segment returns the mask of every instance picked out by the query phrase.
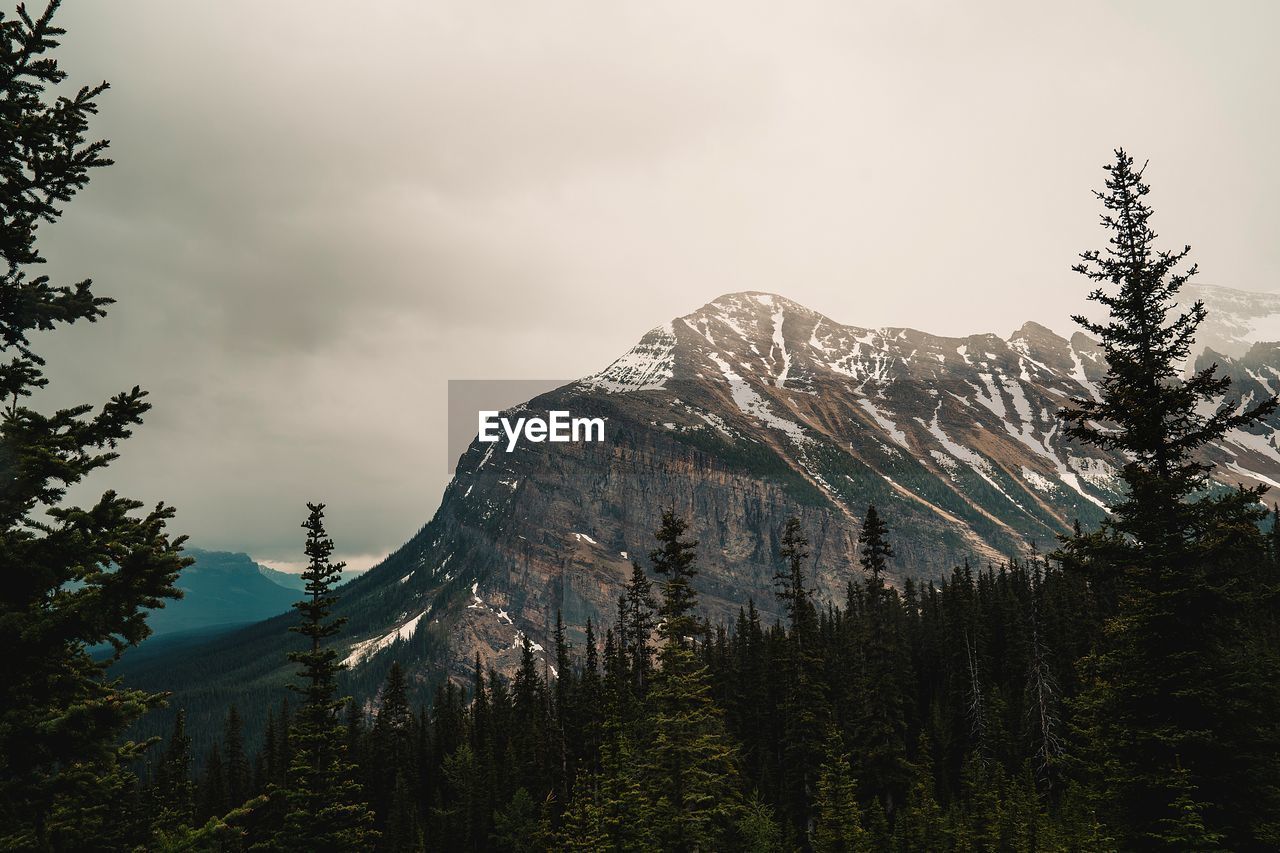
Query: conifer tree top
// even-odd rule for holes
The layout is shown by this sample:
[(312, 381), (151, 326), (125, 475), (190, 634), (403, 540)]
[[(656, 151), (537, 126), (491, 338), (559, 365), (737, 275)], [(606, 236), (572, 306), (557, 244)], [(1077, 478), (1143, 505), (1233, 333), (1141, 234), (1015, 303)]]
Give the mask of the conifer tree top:
[(1155, 249), (1151, 207), (1143, 200), (1151, 192), (1143, 179), (1144, 172), (1123, 149), (1116, 150), (1114, 162), (1106, 167), (1105, 190), (1094, 193), (1104, 206), (1100, 224), (1110, 233), (1106, 250), (1085, 250), (1073, 269), (1098, 285), (1088, 297), (1108, 309), (1108, 319), (1097, 322), (1078, 315), (1072, 319), (1100, 339), (1109, 367), (1097, 400), (1075, 399), (1064, 413), (1070, 436), (1105, 449), (1118, 450), (1131, 460), (1123, 472), (1133, 500), (1144, 500), (1170, 507), (1204, 486), (1209, 466), (1198, 454), (1207, 445), (1231, 431), (1257, 423), (1276, 409), (1276, 398), (1268, 398), (1243, 411), (1236, 399), (1224, 398), (1230, 389), (1230, 379), (1218, 376), (1216, 363), (1183, 378), (1181, 373), (1190, 356), (1197, 329), (1208, 313), (1199, 299), (1183, 310), (1178, 304), (1178, 294), (1198, 268), (1178, 269), (1191, 250), (1188, 245), (1175, 252)]

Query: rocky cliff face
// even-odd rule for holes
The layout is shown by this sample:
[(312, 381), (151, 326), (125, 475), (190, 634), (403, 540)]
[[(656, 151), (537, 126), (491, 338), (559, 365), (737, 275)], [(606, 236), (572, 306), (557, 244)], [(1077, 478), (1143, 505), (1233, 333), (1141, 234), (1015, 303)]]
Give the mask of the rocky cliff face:
[[(510, 418), (558, 409), (607, 420), (605, 443), (521, 443), (514, 451), (475, 441), (463, 456), (435, 517), (407, 545), (345, 590), (343, 607), (351, 616), (347, 662), (358, 671), (372, 661), (431, 648), (461, 677), (476, 656), (502, 670), (515, 665), (521, 636), (548, 648), (557, 610), (578, 642), (587, 618), (607, 625), (633, 558), (646, 565), (658, 516), (668, 506), (690, 519), (701, 546), (700, 600), (712, 620), (727, 620), (751, 598), (767, 614), (777, 610), (771, 591), (780, 529), (788, 516), (799, 515), (810, 538), (820, 596), (837, 596), (858, 576), (856, 538), (867, 503), (873, 500), (892, 523), (898, 576), (937, 576), (961, 559), (990, 559), (1050, 547), (1074, 519), (1095, 523), (1116, 493), (1119, 460), (1066, 441), (1055, 412), (1071, 398), (1093, 395), (1106, 369), (1098, 346), (1081, 334), (1067, 340), (1032, 322), (1005, 339), (990, 334), (948, 339), (908, 329), (866, 329), (844, 326), (777, 295), (739, 292), (645, 334), (638, 344), (603, 371), (506, 412)], [(1221, 482), (1280, 484), (1276, 427), (1235, 437), (1213, 452)], [(1207, 350), (1236, 380), (1243, 398), (1280, 391), (1280, 345), (1258, 343), (1239, 359)]]

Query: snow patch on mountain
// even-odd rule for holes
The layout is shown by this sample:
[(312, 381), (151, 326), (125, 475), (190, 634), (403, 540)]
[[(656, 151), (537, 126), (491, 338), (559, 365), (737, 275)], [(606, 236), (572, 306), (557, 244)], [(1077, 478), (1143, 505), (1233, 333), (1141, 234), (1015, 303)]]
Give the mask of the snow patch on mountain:
[(896, 444), (907, 450), (911, 449), (905, 434), (873, 402), (865, 397), (859, 397), (856, 402), (889, 436)]
[(1117, 468), (1104, 460), (1072, 454), (1068, 454), (1067, 463), (1068, 469), (1079, 476), (1083, 480), (1098, 489), (1105, 492), (1115, 492), (1119, 483), (1119, 472)]
[(1016, 506), (1021, 507), (1019, 503), (1005, 491), (1003, 487), (993, 478), (994, 472), (990, 461), (978, 453), (952, 440), (944, 431), (938, 421), (938, 413), (936, 409), (932, 421), (926, 425), (921, 419), (917, 421), (923, 424), (948, 453), (966, 464), (986, 482)]
[(1056, 485), (1046, 477), (1024, 465), (1021, 468), (1023, 480), (1035, 489), (1046, 495), (1052, 495), (1056, 490)]
[(785, 387), (790, 369), (790, 358), (782, 332), (785, 315), (784, 311), (780, 308), (772, 315), (773, 327), (772, 346), (769, 357), (773, 357), (775, 351), (779, 352), (782, 362), (781, 368), (775, 377), (775, 383), (777, 387)]
[[(515, 636), (511, 650), (517, 650), (521, 649), (526, 639), (526, 634), (519, 629), (516, 629)], [(530, 646), (533, 652), (540, 653), (544, 651), (543, 646), (535, 641), (530, 641)]]
[(1084, 388), (1094, 400), (1099, 400), (1100, 396), (1096, 387), (1092, 381), (1087, 377), (1081, 355), (1073, 345), (1070, 349), (1073, 365), (1071, 375), (1071, 379)]
[(622, 393), (664, 389), (667, 382), (673, 378), (674, 353), (676, 342), (673, 326), (669, 323), (651, 330), (630, 350), (599, 373), (582, 380), (584, 384), (612, 393)]
[(948, 454), (936, 449), (930, 449), (929, 453), (936, 463), (947, 472), (950, 477), (954, 480), (959, 471), (960, 466), (957, 460)]
[(756, 419), (767, 426), (783, 432), (797, 444), (805, 444), (811, 440), (799, 425), (773, 413), (763, 398), (717, 353), (709, 353), (708, 357), (715, 363), (729, 386), (732, 399), (742, 412)]
[(412, 638), (416, 631), (419, 622), (427, 611), (423, 611), (398, 627), (384, 635), (357, 643), (352, 646), (349, 654), (341, 663), (345, 666), (355, 666), (398, 641), (406, 641)]

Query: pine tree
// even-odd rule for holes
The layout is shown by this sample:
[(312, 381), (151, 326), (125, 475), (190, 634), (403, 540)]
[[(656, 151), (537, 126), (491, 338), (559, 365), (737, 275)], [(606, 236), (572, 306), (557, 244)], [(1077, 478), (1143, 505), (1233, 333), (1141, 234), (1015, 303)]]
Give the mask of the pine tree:
[(539, 673), (532, 642), (527, 636), (522, 634), (519, 639), (521, 646), (521, 662), (512, 685), (512, 728), (510, 746), (513, 757), (511, 769), (516, 787), (524, 787), (532, 793), (542, 791), (549, 781), (546, 774), (549, 739), (549, 724), (543, 699), (544, 684)]
[(571, 757), (574, 751), (570, 743), (570, 729), (578, 726), (578, 714), (574, 699), (574, 677), (569, 645), (566, 635), (561, 612), (557, 609), (554, 641), (556, 662), (555, 669), (554, 709), (555, 748), (553, 773), (554, 777), (554, 787), (558, 801), (567, 803), (573, 784)]
[(691, 581), (696, 574), (696, 542), (683, 538), (688, 524), (668, 509), (656, 534), (660, 546), (649, 555), (656, 572), (663, 576), (660, 635), (662, 646), (651, 692), (653, 704), (653, 740), (647, 750), (649, 795), (655, 806), (654, 824), (660, 847), (674, 852), (719, 849), (734, 825), (740, 804), (735, 749), (724, 728), (721, 712), (711, 697), (708, 673), (693, 650), (693, 637), (702, 632), (695, 614), (697, 597)]
[(219, 817), (225, 814), (229, 809), (227, 776), (219, 746), (215, 743), (210, 748), (205, 760), (205, 764), (198, 789), (196, 815), (198, 823), (203, 823), (213, 817)]
[(829, 731), (825, 746), (825, 757), (818, 771), (817, 794), (815, 803), (816, 819), (811, 838), (812, 848), (816, 853), (860, 853), (871, 850), (870, 841), (861, 824), (855, 780), (848, 758), (838, 734), (834, 728)]
[[(444, 849), (466, 851), (483, 849), (484, 836), (481, 832), (489, 817), (483, 811), (486, 803), (482, 773), (470, 744), (463, 742), (443, 759), (442, 768), (446, 788), (443, 806), (438, 809), (440, 824), (440, 838)], [(522, 788), (517, 790), (514, 800), (523, 792), (526, 799), (529, 794)], [(521, 831), (532, 832), (532, 826), (526, 826)], [(495, 826), (502, 822), (495, 818)]]
[(754, 795), (744, 806), (737, 828), (739, 839), (739, 849), (746, 853), (781, 853), (784, 849), (781, 829), (770, 806)]
[(1090, 735), (1086, 762), (1129, 846), (1151, 846), (1175, 799), (1180, 760), (1205, 798), (1205, 818), (1235, 846), (1246, 847), (1280, 841), (1262, 836), (1264, 816), (1280, 811), (1274, 714), (1277, 702), (1274, 651), (1258, 647), (1248, 631), (1249, 587), (1255, 586), (1265, 550), (1259, 530), (1261, 487), (1206, 493), (1211, 465), (1201, 456), (1205, 447), (1236, 429), (1251, 427), (1276, 410), (1275, 397), (1246, 409), (1227, 398), (1231, 383), (1211, 365), (1182, 376), (1196, 332), (1208, 312), (1199, 301), (1179, 313), (1176, 297), (1197, 268), (1178, 269), (1190, 250), (1156, 252), (1142, 171), (1122, 149), (1107, 170), (1106, 192), (1096, 193), (1106, 209), (1101, 221), (1110, 234), (1109, 248), (1084, 252), (1075, 270), (1099, 285), (1089, 297), (1109, 310), (1107, 321), (1075, 320), (1100, 339), (1109, 366), (1097, 400), (1075, 400), (1063, 414), (1072, 438), (1123, 454), (1125, 493), (1099, 532), (1073, 537), (1068, 555), (1083, 567), (1116, 573), (1119, 605), (1094, 666), (1095, 680), (1081, 702), (1081, 729)]
[(1000, 849), (1002, 827), (1005, 821), (1005, 775), (1001, 765), (970, 759), (963, 768), (959, 806), (950, 809), (951, 831), (957, 850), (971, 850), (980, 851)]
[(413, 735), (414, 717), (408, 701), (408, 683), (399, 661), (393, 661), (382, 690), (371, 734), (372, 761), (375, 765), (389, 769), (397, 769), (407, 763), (410, 755), (410, 745)]
[(594, 780), (584, 780), (585, 784), (580, 785), (575, 791), (572, 799), (565, 811), (558, 849), (565, 851), (581, 851), (581, 853), (592, 853), (609, 848), (609, 840), (606, 827), (605, 811), (596, 798)]
[(814, 640), (809, 635), (815, 626), (816, 618), (811, 601), (813, 589), (808, 586), (804, 566), (809, 556), (808, 543), (798, 518), (790, 517), (784, 526), (779, 554), (784, 563), (783, 569), (775, 573), (774, 580), (777, 596), (782, 602), (791, 624), (792, 631), (800, 642)]
[[(405, 809), (412, 810), (413, 806), (409, 800), (413, 786), (414, 717), (408, 701), (407, 682), (402, 668), (398, 661), (392, 663), (380, 699), (380, 703), (372, 729), (367, 740), (369, 772), (365, 774), (366, 783), (365, 787), (371, 806), (379, 817), (378, 826), (385, 827), (394, 811), (393, 800), (397, 786), (405, 788)], [(416, 813), (404, 819), (416, 827), (417, 818)]]
[[(87, 185), (92, 170), (109, 165), (106, 141), (89, 141), (85, 136), (106, 83), (58, 96), (54, 90), (67, 78), (52, 55), (64, 31), (53, 24), (57, 1), (33, 19), (20, 4), (16, 17), (0, 20), (0, 271), (0, 465), (5, 483), (0, 492), (0, 565), (6, 580), (0, 587), (0, 753), (5, 757), (0, 790), (0, 843), (44, 848), (57, 836), (60, 844), (97, 843), (79, 836), (78, 801), (87, 809), (101, 786), (114, 785), (146, 744), (121, 743), (122, 732), (145, 712), (162, 704), (162, 696), (128, 688), (105, 676), (110, 660), (95, 661), (87, 649), (109, 643), (119, 652), (147, 638), (146, 610), (181, 595), (173, 583), (188, 560), (180, 555), (183, 538), (170, 539), (165, 528), (174, 510), (161, 504), (139, 517), (143, 504), (109, 491), (87, 509), (62, 504), (68, 489), (118, 458), (116, 450), (150, 407), (138, 387), (116, 395), (95, 413), (91, 405), (71, 405), (46, 416), (23, 403), (48, 385), (32, 335), (75, 323), (101, 320), (112, 300), (96, 295), (89, 280), (63, 286), (32, 272), (45, 260), (35, 244), (39, 227), (56, 223), (65, 204)], [(68, 818), (51, 825), (54, 812)]]
[[(627, 735), (621, 734), (606, 741), (602, 750), (602, 770), (598, 780), (593, 780), (599, 785), (599, 802), (604, 830), (610, 849), (637, 853), (655, 848), (653, 804), (646, 795), (642, 769), (643, 761)], [(616, 730), (618, 722), (613, 720), (609, 727)]]
[(866, 824), (865, 834), (868, 851), (876, 851), (889, 850), (892, 843), (892, 833), (887, 814), (883, 805), (879, 799), (872, 799), (867, 808), (865, 820)]
[(194, 823), (196, 789), (192, 774), (193, 757), (191, 751), (191, 739), (186, 731), (186, 711), (180, 708), (176, 714), (173, 728), (155, 773), (152, 786), (152, 800), (154, 805), (153, 826), (159, 831), (172, 831)]
[(425, 843), (419, 812), (410, 785), (406, 782), (404, 770), (396, 773), (388, 810), (388, 814), (382, 836), (380, 848), (388, 853), (418, 853), (424, 849)]
[(1061, 693), (1053, 669), (1048, 648), (1043, 633), (1039, 611), (1038, 595), (1034, 593), (1031, 605), (1031, 631), (1028, 673), (1025, 691), (1025, 711), (1034, 748), (1034, 767), (1037, 780), (1047, 792), (1052, 789), (1057, 777), (1057, 765), (1062, 753), (1060, 710)]
[(339, 580), (344, 563), (331, 561), (334, 544), (324, 531), (324, 504), (308, 504), (309, 516), (303, 526), (307, 533), (305, 552), (310, 562), (303, 574), (306, 598), (294, 605), (301, 615), (300, 623), (289, 628), (308, 639), (310, 645), (302, 652), (289, 652), (289, 659), (299, 664), (302, 684), (292, 688), (304, 698), (291, 734), (295, 753), (288, 772), (288, 782), (284, 795), (287, 806), (284, 824), (276, 839), (276, 845), (287, 850), (331, 851), (362, 849), (377, 837), (371, 828), (374, 815), (362, 800), (360, 788), (353, 778), (355, 769), (346, 759), (342, 727), (336, 716), (347, 700), (336, 696), (336, 674), (342, 669), (336, 649), (324, 642), (338, 633), (345, 619), (329, 617), (336, 599), (331, 589)]
[(492, 840), (496, 849), (513, 853), (534, 853), (541, 849), (537, 842), (539, 834), (540, 817), (537, 805), (526, 789), (519, 787), (504, 808), (494, 813)]
[(912, 771), (906, 756), (906, 704), (903, 700), (903, 676), (909, 661), (901, 634), (901, 609), (897, 593), (885, 585), (884, 576), (892, 550), (887, 538), (888, 529), (872, 503), (868, 508), (859, 537), (859, 560), (868, 576), (864, 582), (862, 632), (859, 645), (862, 661), (858, 706), (854, 728), (857, 738), (858, 771), (868, 792), (877, 796), (890, 815), (906, 789)]
[(228, 802), (232, 808), (242, 805), (250, 797), (252, 780), (249, 761), (245, 751), (242, 720), (234, 704), (229, 710), (225, 726), (226, 774)]
[(583, 765), (588, 772), (599, 771), (601, 764), (601, 750), (605, 710), (605, 691), (601, 679), (599, 654), (593, 622), (588, 617), (585, 627), (585, 656), (581, 680), (579, 685), (581, 718), (581, 749)]
[(1117, 843), (1098, 818), (1096, 811), (1089, 803), (1092, 798), (1082, 791), (1076, 782), (1068, 780), (1059, 799), (1057, 811), (1059, 844), (1062, 848), (1081, 853), (1108, 853), (1117, 849)]
[(649, 554), (655, 572), (664, 578), (661, 589), (662, 599), (658, 612), (662, 625), (661, 638), (688, 648), (699, 628), (695, 613), (697, 602), (697, 594), (692, 585), (692, 578), (697, 575), (696, 558), (697, 542), (683, 538), (689, 526), (686, 520), (676, 515), (673, 510), (664, 510), (659, 530), (655, 534), (660, 546)]
[(817, 615), (811, 601), (813, 591), (806, 580), (805, 564), (809, 557), (808, 542), (796, 517), (787, 521), (782, 534), (780, 555), (785, 565), (774, 577), (778, 597), (782, 600), (790, 622), (787, 648), (782, 755), (786, 793), (783, 805), (798, 833), (806, 837), (812, 833), (816, 773), (823, 757), (824, 734), (831, 717), (830, 703), (822, 687), (822, 658), (819, 644)]
[(272, 710), (268, 709), (263, 735), (263, 746), (254, 757), (254, 768), (253, 789), (255, 793), (260, 793), (266, 790), (274, 770), (274, 758), (276, 735), (274, 715)]
[(1280, 504), (1273, 504), (1270, 522), (1269, 543), (1269, 548), (1273, 566), (1280, 571)]
[(869, 504), (858, 539), (859, 549), (859, 562), (863, 569), (870, 574), (873, 580), (879, 580), (887, 568), (887, 561), (894, 556), (888, 540), (888, 530), (881, 518), (874, 504)]
[(944, 850), (947, 845), (944, 815), (935, 797), (934, 770), (932, 759), (932, 747), (927, 735), (921, 735), (916, 751), (915, 772), (912, 786), (907, 796), (905, 807), (897, 816), (894, 827), (895, 850), (903, 852)]
[(1154, 839), (1165, 849), (1172, 851), (1186, 851), (1190, 853), (1209, 853), (1223, 849), (1220, 844), (1222, 836), (1207, 827), (1202, 813), (1206, 803), (1196, 801), (1195, 787), (1186, 768), (1177, 766), (1169, 788), (1174, 794), (1168, 814), (1157, 823)]
[(652, 589), (652, 584), (638, 562), (633, 561), (631, 578), (624, 593), (621, 606), (625, 615), (625, 623), (620, 622), (621, 639), (624, 648), (629, 655), (630, 667), (637, 695), (644, 696), (653, 669), (651, 635), (656, 626), (655, 615), (657, 607)]

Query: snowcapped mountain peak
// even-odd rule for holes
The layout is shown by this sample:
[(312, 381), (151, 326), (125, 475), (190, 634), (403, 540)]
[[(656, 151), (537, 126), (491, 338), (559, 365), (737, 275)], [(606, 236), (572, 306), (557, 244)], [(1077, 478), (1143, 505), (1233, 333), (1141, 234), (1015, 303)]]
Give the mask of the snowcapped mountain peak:
[(674, 352), (676, 341), (672, 324), (668, 323), (653, 329), (644, 335), (638, 343), (600, 372), (584, 378), (579, 384), (610, 393), (619, 393), (662, 389), (673, 376)]
[(1197, 299), (1204, 301), (1209, 315), (1199, 329), (1197, 342), (1199, 347), (1234, 357), (1244, 356), (1254, 343), (1280, 341), (1280, 293), (1253, 292), (1212, 285), (1195, 284), (1186, 286), (1183, 292), (1185, 304)]
[(807, 325), (826, 319), (810, 309), (777, 294), (753, 291), (724, 294), (695, 311), (678, 319), (676, 323), (695, 330), (707, 337), (709, 328), (714, 339), (716, 330), (747, 343), (760, 344), (773, 338), (786, 318)]
[[(843, 324), (774, 293), (731, 292), (650, 331), (603, 371), (534, 399), (525, 406), (598, 414), (608, 420), (609, 442), (574, 444), (523, 444), (518, 453), (496, 454), (477, 440), (464, 454), (435, 519), (361, 586), (380, 603), (354, 624), (348, 659), (358, 667), (378, 656), (448, 646), (455, 675), (464, 678), (477, 654), (502, 670), (517, 666), (524, 635), (549, 648), (556, 613), (570, 626), (606, 620), (631, 569), (629, 554), (645, 554), (663, 509), (674, 507), (691, 521), (691, 535), (703, 543), (699, 580), (701, 597), (712, 618), (729, 619), (748, 597), (766, 608), (776, 563), (776, 533), (791, 515), (800, 517), (812, 539), (817, 589), (837, 599), (858, 571), (857, 534), (870, 501), (896, 520), (896, 567), (903, 575), (936, 576), (965, 558), (996, 559), (1050, 544), (1076, 520), (1095, 525), (1120, 494), (1122, 458), (1070, 440), (1057, 413), (1074, 399), (1095, 397), (1107, 367), (1099, 344), (1080, 332), (1065, 339), (1039, 323), (1026, 323), (1006, 337), (989, 333), (947, 338), (908, 328), (871, 329)], [(1209, 453), (1219, 483), (1280, 483), (1280, 421), (1226, 439)], [(1256, 344), (1246, 357), (1214, 356), (1242, 401), (1280, 392), (1280, 344)], [(1238, 300), (1236, 316), (1266, 317), (1267, 300)]]
[(806, 307), (779, 294), (761, 291), (740, 291), (723, 294), (702, 307), (695, 314), (709, 311), (714, 312), (732, 312), (750, 311), (756, 308), (763, 308), (771, 311), (777, 308), (811, 315), (815, 313)]
[[(1004, 532), (1044, 524), (1047, 506), (1101, 506), (1115, 496), (1119, 461), (1068, 442), (1055, 413), (1074, 399), (1095, 398), (1106, 367), (1100, 345), (1081, 332), (1065, 339), (1041, 323), (1026, 322), (1006, 339), (990, 332), (954, 339), (907, 328), (873, 329), (844, 325), (777, 294), (750, 291), (727, 294), (647, 335), (632, 350), (591, 381), (611, 392), (661, 389), (677, 397), (692, 421), (684, 426), (678, 417), (663, 420), (673, 430), (712, 428), (733, 441), (764, 441), (785, 457), (798, 474), (839, 503), (839, 489), (817, 458), (819, 446), (867, 443), (895, 452), (906, 451), (935, 476), (944, 477), (959, 499), (973, 504), (972, 474), (1026, 519), (1005, 519), (996, 527)], [(1266, 349), (1242, 377), (1262, 383), (1256, 394), (1280, 383), (1280, 373), (1268, 372), (1276, 354)], [(1235, 472), (1265, 483), (1280, 475), (1280, 460), (1253, 459)], [(1265, 314), (1266, 302), (1235, 291), (1238, 314)], [(855, 450), (859, 462), (878, 469), (884, 465)], [(637, 381), (619, 381), (627, 371)], [(646, 380), (662, 375), (661, 385)]]

